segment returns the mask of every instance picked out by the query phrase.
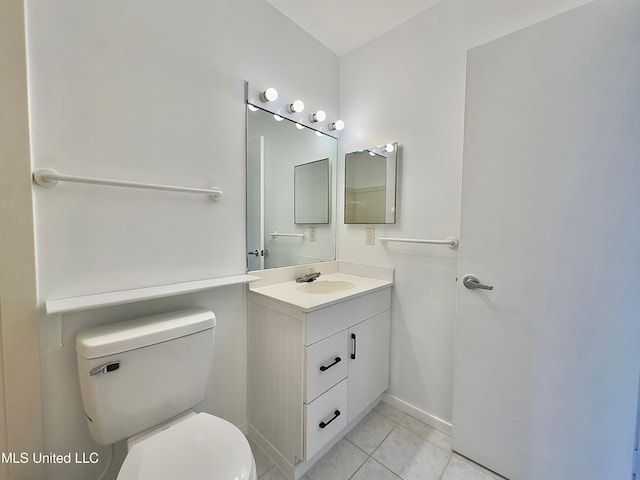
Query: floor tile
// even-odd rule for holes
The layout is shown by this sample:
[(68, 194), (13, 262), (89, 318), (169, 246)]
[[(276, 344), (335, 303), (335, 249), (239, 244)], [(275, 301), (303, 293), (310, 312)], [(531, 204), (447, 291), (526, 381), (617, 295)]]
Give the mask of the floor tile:
[(405, 413), (398, 409), (385, 402), (379, 402), (374, 409), (374, 410), (393, 421), (397, 423), (405, 416)]
[(369, 458), (351, 479), (352, 480), (401, 480), (399, 477), (372, 458)]
[(405, 415), (399, 423), (401, 425), (414, 433), (420, 437), (433, 443), (448, 452), (451, 452), (451, 437), (448, 435), (432, 427), (409, 415)]
[(368, 454), (371, 454), (382, 442), (395, 426), (395, 423), (375, 411), (370, 411), (347, 435), (347, 439), (353, 443)]
[(463, 459), (456, 455), (453, 455), (448, 465), (445, 470), (442, 480), (493, 480), (501, 478), (501, 477), (486, 471)]
[(348, 480), (356, 471), (367, 459), (367, 455), (362, 451), (346, 439), (342, 439), (321, 458), (307, 473), (310, 480)]
[(439, 480), (450, 458), (450, 454), (428, 441), (423, 439), (401, 426), (397, 426), (373, 454), (374, 458), (405, 480)]

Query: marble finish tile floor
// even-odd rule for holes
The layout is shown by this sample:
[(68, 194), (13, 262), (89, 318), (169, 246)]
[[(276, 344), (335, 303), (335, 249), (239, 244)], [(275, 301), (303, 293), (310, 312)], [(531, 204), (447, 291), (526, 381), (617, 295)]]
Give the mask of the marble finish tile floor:
[[(380, 402), (372, 411), (310, 469), (302, 480), (503, 480), (501, 477), (452, 452), (450, 437), (415, 418), (384, 402)], [(271, 460), (250, 441), (256, 460), (259, 480), (287, 480), (283, 473), (275, 466)]]

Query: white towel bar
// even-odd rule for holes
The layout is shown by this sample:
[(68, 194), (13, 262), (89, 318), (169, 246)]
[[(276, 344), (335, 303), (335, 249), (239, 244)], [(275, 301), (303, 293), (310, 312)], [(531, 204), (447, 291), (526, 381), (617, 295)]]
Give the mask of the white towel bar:
[(33, 173), (33, 178), (35, 183), (43, 187), (51, 187), (55, 185), (60, 181), (67, 182), (81, 183), (110, 186), (124, 187), (156, 190), (209, 195), (212, 200), (220, 200), (223, 196), (222, 190), (218, 188), (207, 189), (146, 183), (107, 179), (60, 174), (52, 170), (46, 169), (39, 169)]
[(306, 239), (306, 233), (297, 234), (291, 233), (279, 233), (276, 231), (274, 231), (269, 234), (273, 237), (297, 237), (301, 238)]
[(377, 239), (382, 242), (389, 242), (416, 243), (425, 244), (446, 245), (453, 249), (459, 245), (459, 241), (455, 236), (450, 236), (443, 240), (416, 239), (404, 238), (380, 237)]

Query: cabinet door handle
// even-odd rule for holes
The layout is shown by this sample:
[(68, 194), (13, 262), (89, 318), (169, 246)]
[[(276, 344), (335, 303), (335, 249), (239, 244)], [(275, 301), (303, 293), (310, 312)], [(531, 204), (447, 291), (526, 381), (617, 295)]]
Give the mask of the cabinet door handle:
[(355, 332), (351, 334), (352, 344), (352, 351), (351, 356), (350, 354), (351, 359), (356, 359), (356, 345), (357, 341)]
[(324, 421), (320, 422), (319, 427), (319, 428), (323, 429), (336, 419), (337, 417), (341, 415), (341, 412), (338, 410), (337, 409), (334, 413), (334, 415), (329, 421), (325, 422)]
[(341, 362), (341, 357), (336, 357), (334, 361), (330, 364), (326, 366), (324, 365), (323, 364), (320, 368), (320, 371), (324, 372), (325, 371), (336, 365), (337, 363)]

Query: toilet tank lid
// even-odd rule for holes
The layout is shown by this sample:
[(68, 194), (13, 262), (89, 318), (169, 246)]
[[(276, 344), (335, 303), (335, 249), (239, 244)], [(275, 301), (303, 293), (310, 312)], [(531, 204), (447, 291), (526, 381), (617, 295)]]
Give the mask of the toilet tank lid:
[(78, 333), (76, 340), (76, 350), (79, 356), (87, 359), (98, 358), (152, 345), (207, 330), (215, 327), (215, 314), (210, 310), (200, 307), (194, 307), (177, 311), (163, 313), (89, 328)]

